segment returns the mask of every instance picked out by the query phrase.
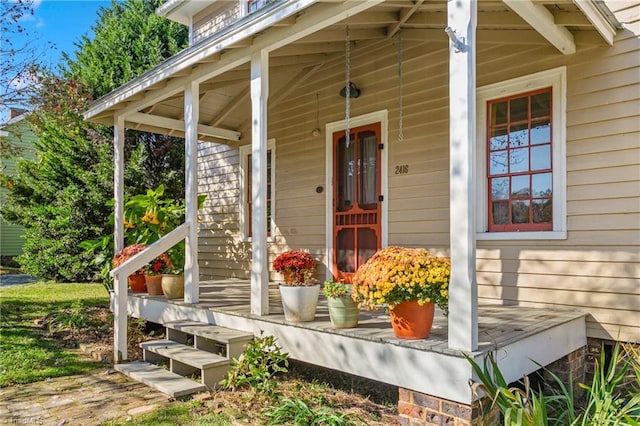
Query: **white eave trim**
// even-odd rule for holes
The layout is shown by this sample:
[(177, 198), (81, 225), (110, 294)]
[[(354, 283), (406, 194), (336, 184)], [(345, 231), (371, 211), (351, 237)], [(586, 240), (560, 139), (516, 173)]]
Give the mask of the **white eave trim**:
[[(152, 126), (165, 128), (185, 132), (185, 125), (183, 121), (160, 116), (141, 113), (133, 113), (126, 116), (126, 122), (144, 124)], [(200, 124), (198, 124), (197, 131), (198, 135), (207, 136), (234, 141), (239, 141), (241, 137), (241, 133), (236, 131)]]
[(522, 18), (562, 53), (567, 55), (576, 53), (576, 48), (573, 36), (569, 30), (562, 26), (556, 25), (553, 14), (542, 5), (534, 3), (530, 0), (502, 0), (505, 4)]
[(178, 72), (189, 68), (195, 65), (200, 61), (222, 51), (236, 43), (250, 36), (265, 30), (285, 18), (295, 14), (317, 2), (319, 0), (290, 0), (280, 3), (272, 3), (272, 7), (267, 6), (261, 15), (252, 14), (242, 19), (222, 33), (217, 33), (180, 52), (159, 65), (127, 83), (92, 103), (84, 114), (84, 119), (90, 119), (108, 110), (116, 105), (162, 81), (166, 80)]
[(616, 34), (616, 28), (603, 14), (601, 9), (591, 0), (573, 0), (575, 4), (593, 25), (603, 38), (609, 45), (613, 45), (614, 38)]

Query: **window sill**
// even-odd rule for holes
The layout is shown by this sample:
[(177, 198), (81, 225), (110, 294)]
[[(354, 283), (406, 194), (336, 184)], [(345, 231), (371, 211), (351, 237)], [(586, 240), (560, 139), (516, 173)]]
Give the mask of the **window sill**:
[(476, 234), (476, 240), (483, 240), (492, 241), (497, 240), (567, 240), (567, 231), (542, 231), (540, 232), (484, 232)]

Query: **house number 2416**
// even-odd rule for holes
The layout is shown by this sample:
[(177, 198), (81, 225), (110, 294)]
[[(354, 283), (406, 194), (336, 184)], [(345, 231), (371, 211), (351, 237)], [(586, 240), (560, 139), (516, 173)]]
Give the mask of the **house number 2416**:
[(396, 175), (401, 174), (408, 174), (409, 172), (409, 165), (405, 164), (403, 165), (396, 165), (395, 168), (395, 173)]

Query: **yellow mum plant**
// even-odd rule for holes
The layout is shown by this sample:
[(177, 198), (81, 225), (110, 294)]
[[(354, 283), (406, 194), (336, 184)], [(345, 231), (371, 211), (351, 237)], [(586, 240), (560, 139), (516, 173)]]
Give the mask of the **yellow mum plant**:
[(421, 305), (425, 303), (432, 302), (442, 309), (446, 315), (448, 311), (448, 290), (451, 268), (450, 260), (443, 257), (435, 256), (426, 250), (391, 246), (381, 250), (376, 253), (363, 265), (357, 270), (352, 280), (354, 287), (352, 297), (361, 307), (371, 310), (377, 308), (381, 305), (386, 304), (391, 308), (404, 301), (415, 300)]

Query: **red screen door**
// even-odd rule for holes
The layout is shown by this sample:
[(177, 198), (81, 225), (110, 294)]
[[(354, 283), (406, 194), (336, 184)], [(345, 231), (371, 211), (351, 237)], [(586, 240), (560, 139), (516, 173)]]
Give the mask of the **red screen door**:
[(381, 247), (381, 180), (380, 173), (381, 127), (379, 122), (374, 124), (351, 129), (348, 147), (344, 132), (337, 132), (333, 134), (334, 163), (333, 172), (334, 191), (333, 196), (333, 231), (334, 245), (333, 274), (336, 279), (349, 283), (354, 272), (373, 255)]

